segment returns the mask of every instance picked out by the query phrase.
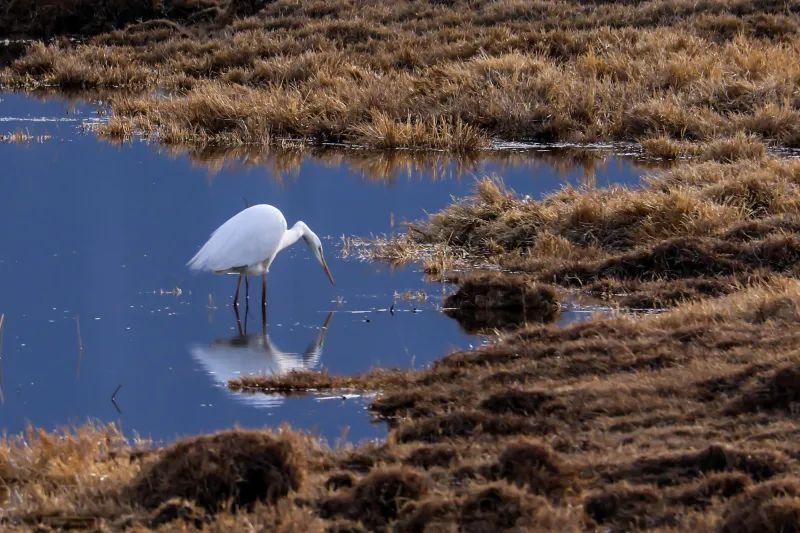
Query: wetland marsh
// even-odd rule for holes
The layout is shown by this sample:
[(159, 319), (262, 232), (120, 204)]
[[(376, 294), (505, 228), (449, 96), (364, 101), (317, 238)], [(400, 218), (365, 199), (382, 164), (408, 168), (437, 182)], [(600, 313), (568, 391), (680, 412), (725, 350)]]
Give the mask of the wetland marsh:
[[(0, 387), (0, 525), (11, 528), (393, 531), (603, 530), (790, 531), (800, 528), (797, 404), (800, 399), (800, 284), (799, 40), (800, 7), (792, 2), (650, 0), (643, 2), (489, 0), (440, 2), (170, 0), (139, 6), (110, 0), (30, 1), (0, 8), (0, 109)], [(321, 236), (337, 285), (333, 289), (302, 246), (288, 249), (271, 268), (264, 330), (256, 301), (232, 311), (233, 278), (190, 274), (184, 265), (212, 230), (238, 210), (261, 201), (280, 207), (290, 224), (301, 218)]]

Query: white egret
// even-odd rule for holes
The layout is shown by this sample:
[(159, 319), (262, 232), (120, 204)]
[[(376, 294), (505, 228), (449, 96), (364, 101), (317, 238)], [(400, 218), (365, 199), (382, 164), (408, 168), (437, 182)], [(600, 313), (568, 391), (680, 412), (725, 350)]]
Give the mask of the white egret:
[(320, 263), (332, 285), (334, 281), (324, 257), (320, 239), (304, 222), (298, 221), (288, 230), (285, 218), (279, 209), (266, 203), (249, 207), (230, 218), (211, 234), (210, 238), (187, 264), (191, 269), (208, 271), (218, 274), (237, 274), (238, 278), (233, 303), (235, 309), (237, 305), (242, 276), (258, 275), (262, 276), (262, 309), (266, 304), (266, 275), (277, 253), (302, 238), (314, 256)]

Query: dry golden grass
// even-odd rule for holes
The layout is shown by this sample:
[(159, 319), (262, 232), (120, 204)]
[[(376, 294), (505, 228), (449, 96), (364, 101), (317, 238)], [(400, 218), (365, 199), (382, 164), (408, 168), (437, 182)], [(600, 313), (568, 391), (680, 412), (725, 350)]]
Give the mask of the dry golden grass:
[(675, 140), (665, 136), (650, 137), (639, 140), (645, 155), (662, 159), (670, 160), (696, 157), (704, 161), (733, 162), (742, 159), (763, 159), (767, 153), (767, 146), (757, 138), (751, 135), (747, 135), (740, 132), (731, 138), (720, 138), (707, 143), (701, 143)]
[[(479, 182), (474, 196), (457, 202), (420, 223), (411, 225), (407, 234), (376, 241), (361, 254), (381, 260), (431, 262), (431, 249), (441, 256), (459, 258), (458, 265), (490, 265), (533, 275), (536, 280), (584, 289), (638, 308), (673, 304), (681, 299), (726, 294), (775, 273), (797, 276), (800, 253), (800, 161), (766, 157), (763, 145), (743, 136), (696, 147), (701, 158), (714, 160), (683, 164), (645, 179), (644, 188), (577, 189), (566, 188), (537, 201), (517, 197), (492, 178)], [(435, 269), (438, 276), (448, 277), (448, 269)]]
[(709, 141), (739, 135), (775, 145), (796, 146), (800, 141), (800, 106), (795, 88), (800, 77), (798, 54), (799, 11), (789, 3), (758, 5), (737, 0), (716, 0), (699, 4), (682, 0), (595, 3), (576, 0), (520, 2), (512, 0), (433, 3), (419, 0), (400, 4), (277, 0), (268, 4), (208, 2), (207, 16), (191, 18), (191, 6), (181, 9), (166, 1), (165, 14), (175, 20), (151, 20), (99, 35), (81, 44), (37, 44), (0, 74), (0, 84), (15, 87), (55, 86), (67, 89), (113, 88), (139, 91), (138, 96), (112, 96), (113, 117), (104, 133), (123, 137), (137, 130), (167, 143), (258, 145), (288, 137), (317, 142), (345, 142), (380, 148), (415, 148), (464, 152), (482, 149), (492, 140), (574, 141), (664, 139), (645, 143), (661, 156), (683, 156), (686, 150), (669, 141)]

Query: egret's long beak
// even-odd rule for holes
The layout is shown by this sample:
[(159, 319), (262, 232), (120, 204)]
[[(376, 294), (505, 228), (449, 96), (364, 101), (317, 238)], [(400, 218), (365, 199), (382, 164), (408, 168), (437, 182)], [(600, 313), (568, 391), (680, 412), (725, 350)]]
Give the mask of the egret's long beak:
[(327, 276), (331, 283), (331, 284), (335, 286), (335, 284), (334, 280), (327, 263), (324, 257), (320, 258), (322, 266)]

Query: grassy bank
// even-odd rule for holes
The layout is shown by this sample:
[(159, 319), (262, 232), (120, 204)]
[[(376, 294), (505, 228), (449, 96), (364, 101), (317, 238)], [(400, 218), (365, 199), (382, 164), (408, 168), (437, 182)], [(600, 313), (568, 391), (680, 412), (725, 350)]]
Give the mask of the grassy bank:
[[(292, 430), (258, 432), (236, 431), (184, 440), (164, 449), (126, 443), (113, 428), (84, 428), (64, 435), (38, 432), (0, 442), (2, 525), (95, 528), (202, 526), (215, 531), (233, 527), (351, 531), (391, 529), (400, 531), (529, 529), (571, 531), (591, 528), (750, 531), (787, 531), (800, 517), (796, 404), (800, 399), (800, 369), (797, 356), (800, 283), (778, 278), (715, 301), (681, 305), (666, 313), (638, 319), (597, 320), (563, 328), (541, 326), (525, 328), (503, 338), (498, 344), (447, 356), (426, 370), (376, 373), (345, 378), (311, 374), (290, 376), (298, 388), (381, 387), (385, 390), (371, 408), (392, 427), (386, 443), (331, 450)], [(252, 380), (238, 384), (254, 390), (265, 384)]]
[(565, 189), (538, 201), (518, 197), (493, 179), (479, 182), (475, 196), (456, 202), (427, 220), (411, 226), (406, 235), (373, 245), (372, 256), (390, 261), (424, 260), (429, 272), (448, 277), (448, 269), (477, 263), (526, 274), (535, 280), (575, 288), (612, 299), (626, 307), (665, 307), (683, 299), (724, 295), (775, 274), (796, 277), (800, 251), (798, 187), (800, 180), (800, 161), (765, 157), (760, 151), (752, 158), (751, 144), (743, 143), (741, 153), (728, 147), (722, 160), (742, 158), (732, 162), (707, 161), (680, 165), (647, 178), (644, 188)]
[[(635, 3), (476, 1), (383, 3), (342, 0), (327, 2), (281, 0), (268, 3), (210, 3), (203, 17), (192, 17), (176, 3), (165, 3), (163, 17), (139, 22), (87, 39), (83, 44), (37, 44), (0, 75), (3, 86), (24, 88), (51, 87), (73, 90), (107, 88), (136, 91), (136, 95), (112, 95), (113, 114), (103, 133), (120, 138), (140, 131), (166, 143), (206, 145), (267, 144), (288, 137), (318, 142), (345, 142), (380, 148), (405, 147), (463, 152), (484, 149), (492, 139), (549, 141), (646, 140), (654, 148), (660, 139), (708, 141), (745, 132), (777, 145), (800, 145), (798, 34), (800, 17), (797, 6), (783, 2), (752, 3), (733, 0), (698, 2), (663, 0)], [(680, 153), (680, 148), (661, 143), (661, 153)], [(199, 9), (203, 2), (185, 2)]]

